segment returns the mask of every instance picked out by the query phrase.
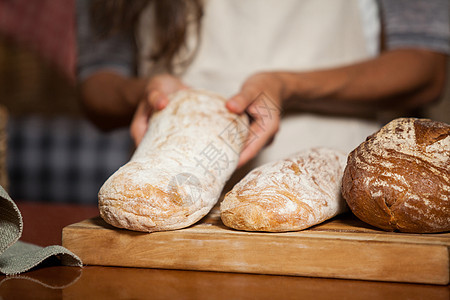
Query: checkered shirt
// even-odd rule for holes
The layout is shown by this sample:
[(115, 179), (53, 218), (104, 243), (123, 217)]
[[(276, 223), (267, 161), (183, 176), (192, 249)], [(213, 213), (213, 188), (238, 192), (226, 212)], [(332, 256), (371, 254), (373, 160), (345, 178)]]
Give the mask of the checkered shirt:
[(10, 118), (7, 129), (8, 139), (7, 165), (10, 182), (10, 193), (13, 199), (67, 203), (92, 204), (97, 203), (97, 194), (100, 187), (108, 177), (129, 159), (133, 144), (127, 129), (118, 130), (107, 134), (99, 131), (85, 120), (60, 117), (52, 118), (45, 118), (37, 117)]

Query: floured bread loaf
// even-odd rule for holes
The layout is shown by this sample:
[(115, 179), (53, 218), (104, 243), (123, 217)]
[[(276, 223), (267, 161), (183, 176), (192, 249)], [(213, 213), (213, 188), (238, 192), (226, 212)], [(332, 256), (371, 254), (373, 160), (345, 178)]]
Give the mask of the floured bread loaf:
[(349, 155), (348, 162), (343, 179), (343, 195), (354, 214), (363, 221), (385, 230), (418, 233), (450, 231), (450, 125), (425, 119), (401, 118), (392, 121), (375, 134), (369, 137)]
[(301, 230), (322, 222), (344, 211), (347, 208), (340, 191), (342, 174), (345, 166), (346, 156), (340, 152), (325, 148), (318, 148), (300, 152), (286, 159), (266, 164), (253, 170), (237, 184), (225, 197), (220, 206), (221, 218), (225, 225), (238, 230), (279, 232), (286, 231)]
[(98, 195), (100, 214), (105, 221), (114, 226), (139, 231), (148, 232), (184, 228), (194, 223), (207, 214), (217, 201), (225, 183), (236, 168), (240, 151), (247, 134), (248, 122), (247, 117), (231, 114), (225, 107), (225, 99), (214, 94), (201, 91), (184, 90), (171, 95), (169, 105), (163, 110), (154, 114), (149, 123), (149, 129), (130, 161), (113, 174), (103, 185)]

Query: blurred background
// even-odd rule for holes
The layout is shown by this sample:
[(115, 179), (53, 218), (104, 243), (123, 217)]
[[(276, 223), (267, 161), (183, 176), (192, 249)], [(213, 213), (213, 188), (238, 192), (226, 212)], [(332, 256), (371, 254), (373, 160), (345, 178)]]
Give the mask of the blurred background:
[(76, 59), (75, 24), (75, 0), (58, 1), (48, 0), (31, 1), (25, 0), (0, 0), (0, 105), (7, 110), (0, 110), (0, 130), (7, 134), (0, 134), (0, 141), (3, 145), (0, 149), (0, 184), (6, 186), (12, 198), (18, 200), (93, 204), (97, 203), (97, 193), (101, 185), (109, 176), (129, 159), (132, 143), (127, 129), (106, 133), (100, 132), (84, 118), (77, 99), (75, 71)]
[[(128, 160), (133, 146), (127, 128), (107, 133), (100, 132), (84, 118), (82, 110), (77, 101), (75, 70), (76, 62), (75, 17), (75, 0), (58, 1), (48, 0), (0, 0), (0, 184), (8, 189), (12, 198), (17, 200), (93, 204), (97, 203), (97, 192), (107, 177)], [(441, 100), (425, 112), (425, 116), (434, 120), (450, 123), (450, 80), (447, 79), (446, 91)]]

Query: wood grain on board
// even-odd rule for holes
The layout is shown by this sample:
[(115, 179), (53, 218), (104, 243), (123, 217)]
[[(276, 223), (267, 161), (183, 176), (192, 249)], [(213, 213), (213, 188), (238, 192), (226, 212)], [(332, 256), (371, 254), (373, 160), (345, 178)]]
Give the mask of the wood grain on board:
[(324, 223), (302, 231), (282, 233), (249, 232), (239, 231), (227, 228), (221, 222), (218, 210), (214, 209), (211, 213), (197, 224), (185, 229), (164, 232), (144, 233), (118, 229), (107, 224), (99, 217), (73, 224), (63, 228), (63, 246), (74, 252), (88, 265), (96, 265), (231, 272), (318, 277), (437, 284), (449, 284), (449, 257), (450, 233), (434, 234), (412, 234), (385, 232), (363, 223), (350, 214), (342, 215)]

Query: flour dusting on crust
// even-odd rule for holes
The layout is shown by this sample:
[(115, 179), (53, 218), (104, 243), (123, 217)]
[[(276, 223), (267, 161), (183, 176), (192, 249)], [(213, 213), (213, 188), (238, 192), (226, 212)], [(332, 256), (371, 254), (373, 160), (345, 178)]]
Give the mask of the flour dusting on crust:
[(286, 159), (266, 164), (252, 171), (237, 184), (226, 196), (221, 205), (221, 218), (225, 225), (236, 229), (252, 231), (269, 231), (274, 232), (298, 230), (306, 228), (322, 222), (346, 210), (345, 202), (340, 195), (341, 179), (345, 165), (346, 157), (342, 152), (325, 148), (316, 148), (297, 153)]
[(432, 121), (427, 119), (401, 118), (389, 123), (350, 153), (343, 181), (343, 194), (353, 212), (361, 219), (370, 224), (386, 230), (397, 230), (405, 232), (437, 232), (450, 230), (450, 126), (444, 123)]
[(207, 214), (217, 201), (225, 183), (236, 168), (240, 151), (247, 134), (248, 121), (245, 115), (238, 116), (229, 112), (225, 106), (225, 99), (217, 95), (205, 91), (183, 90), (171, 96), (168, 106), (163, 110), (154, 114), (149, 122), (149, 129), (130, 161), (113, 174), (100, 189), (99, 196), (100, 214), (104, 220), (114, 226), (133, 230), (150, 232), (183, 228), (193, 224)]

